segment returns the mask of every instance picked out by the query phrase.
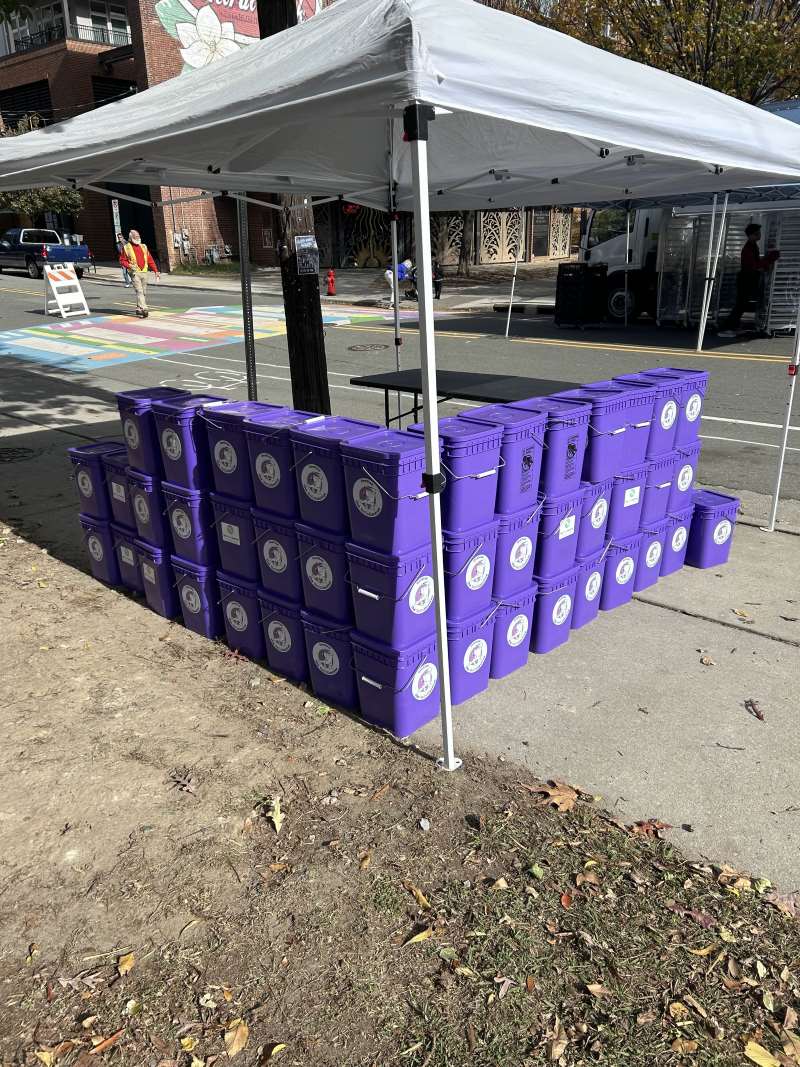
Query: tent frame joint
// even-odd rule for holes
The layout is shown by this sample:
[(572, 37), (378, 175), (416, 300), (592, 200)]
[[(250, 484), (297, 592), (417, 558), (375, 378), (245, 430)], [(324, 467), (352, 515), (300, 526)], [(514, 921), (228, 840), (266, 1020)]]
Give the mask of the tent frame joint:
[(403, 138), (406, 142), (427, 141), (429, 136), (428, 129), (429, 123), (435, 119), (435, 109), (431, 106), (416, 102), (407, 106), (403, 112), (403, 126), (404, 134)]

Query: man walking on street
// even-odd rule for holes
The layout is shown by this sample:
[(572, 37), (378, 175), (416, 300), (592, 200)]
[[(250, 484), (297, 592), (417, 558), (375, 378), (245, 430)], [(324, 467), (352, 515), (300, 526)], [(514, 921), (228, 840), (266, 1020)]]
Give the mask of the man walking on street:
[(740, 271), (737, 276), (737, 287), (735, 304), (722, 330), (717, 335), (722, 338), (734, 338), (740, 327), (743, 314), (759, 296), (761, 283), (764, 274), (770, 270), (781, 254), (776, 250), (771, 250), (764, 258), (760, 254), (759, 243), (761, 236), (761, 226), (751, 222), (745, 229), (746, 241), (741, 251)]
[(129, 240), (120, 256), (120, 265), (128, 270), (137, 296), (137, 302), (136, 315), (141, 318), (147, 318), (149, 314), (147, 303), (147, 286), (150, 272), (155, 273), (156, 281), (160, 280), (160, 273), (147, 247), (141, 240), (139, 232), (132, 229), (129, 234)]

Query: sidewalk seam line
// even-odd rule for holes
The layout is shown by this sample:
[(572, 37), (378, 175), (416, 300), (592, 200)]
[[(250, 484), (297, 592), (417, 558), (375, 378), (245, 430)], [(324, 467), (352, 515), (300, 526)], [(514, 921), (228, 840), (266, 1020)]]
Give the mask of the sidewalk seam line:
[(634, 599), (644, 604), (684, 615), (702, 621), (707, 621), (738, 632), (757, 636), (793, 647), (800, 647), (800, 640), (775, 635), (759, 629), (747, 627), (682, 608), (645, 598), (640, 594), (634, 594)]

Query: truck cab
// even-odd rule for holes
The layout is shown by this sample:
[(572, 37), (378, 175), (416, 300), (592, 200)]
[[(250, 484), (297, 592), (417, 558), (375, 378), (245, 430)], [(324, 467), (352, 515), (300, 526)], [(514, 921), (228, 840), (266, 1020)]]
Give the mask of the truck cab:
[(25, 270), (31, 278), (42, 278), (43, 266), (46, 262), (57, 263), (76, 263), (76, 275), (81, 278), (84, 267), (77, 264), (90, 265), (90, 253), (88, 247), (82, 244), (65, 245), (57, 231), (36, 227), (8, 229), (0, 238), (0, 270), (8, 268)]
[(659, 241), (662, 229), (669, 217), (669, 210), (661, 208), (632, 210), (628, 212), (624, 207), (608, 207), (591, 211), (581, 247), (583, 260), (591, 264), (604, 264), (608, 267), (607, 282), (607, 316), (611, 321), (621, 322), (626, 319), (626, 270), (627, 274), (627, 320), (631, 321), (644, 312), (655, 318), (657, 295), (657, 265)]

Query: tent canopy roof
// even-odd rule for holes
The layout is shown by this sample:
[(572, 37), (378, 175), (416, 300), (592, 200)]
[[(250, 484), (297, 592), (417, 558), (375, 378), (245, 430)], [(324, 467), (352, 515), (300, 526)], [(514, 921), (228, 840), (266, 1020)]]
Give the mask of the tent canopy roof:
[(438, 114), (430, 130), (429, 158), (432, 211), (664, 197), (800, 181), (800, 128), (782, 118), (668, 74), (620, 58), (530, 22), (467, 0), (339, 0), (313, 19), (218, 62), (59, 125), (0, 142), (0, 188), (7, 189), (65, 181), (177, 185), (211, 190), (291, 192), (339, 196), (383, 208), (387, 207), (389, 151), (392, 147), (398, 208), (412, 207), (411, 156), (402, 139), (402, 111), (412, 101), (435, 106)]

